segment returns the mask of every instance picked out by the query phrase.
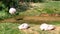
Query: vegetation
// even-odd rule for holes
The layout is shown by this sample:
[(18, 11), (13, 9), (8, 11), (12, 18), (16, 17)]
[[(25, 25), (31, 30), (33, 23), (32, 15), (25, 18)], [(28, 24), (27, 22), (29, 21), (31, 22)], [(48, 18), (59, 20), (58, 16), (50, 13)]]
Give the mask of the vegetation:
[[(2, 14), (2, 16), (0, 16), (0, 19), (10, 18), (10, 17), (13, 17), (9, 13), (8, 11), (10, 7), (15, 7), (17, 9), (17, 12), (16, 15), (22, 15), (23, 16), (24, 15), (24, 16), (39, 16), (41, 13), (47, 13), (47, 14), (60, 14), (60, 1), (57, 0), (57, 1), (56, 0), (51, 0), (51, 1), (50, 0), (46, 0), (46, 1), (49, 1), (49, 2), (45, 2), (45, 0), (29, 0), (29, 1), (28, 0), (21, 0), (20, 1), (18, 0), (18, 1), (17, 0), (9, 0), (8, 1), (6, 0), (5, 2), (4, 0), (0, 0), (0, 15)], [(43, 2), (41, 3), (41, 1)], [(20, 2), (22, 2), (21, 4)], [(32, 3), (31, 5), (30, 3)], [(29, 2), (31, 2), (29, 3)], [(36, 2), (34, 3), (34, 2)], [(40, 2), (39, 1), (40, 1)], [(43, 1), (44, 1), (44, 2)], [(32, 3), (33, 2), (33, 3)], [(33, 6), (34, 5), (34, 6)]]
[[(56, 21), (48, 21), (48, 19), (45, 20), (45, 21), (40, 21), (35, 19), (33, 20), (32, 18), (31, 21), (30, 20), (28, 20), (28, 18), (26, 18), (27, 20), (22, 19), (24, 18), (24, 16), (40, 16), (41, 14), (45, 13), (45, 14), (49, 14), (50, 15), (50, 14), (59, 14), (60, 15), (60, 0), (0, 0), (0, 34), (60, 34), (60, 28), (58, 28), (58, 27), (60, 27), (60, 22), (59, 19), (57, 19), (57, 20), (55, 19)], [(53, 25), (56, 25), (58, 29), (57, 30), (53, 30), (53, 31), (41, 31), (39, 28), (39, 27), (41, 23), (44, 23), (45, 22), (49, 24), (53, 24)], [(32, 27), (24, 31), (24, 30), (19, 30), (18, 27), (22, 23), (26, 22), (29, 23), (30, 26)], [(17, 11), (15, 15), (11, 15), (11, 14), (9, 14), (9, 9), (10, 7), (13, 7), (17, 9)], [(9, 20), (8, 18), (10, 18)], [(3, 19), (5, 19), (4, 21)], [(15, 23), (13, 23), (14, 21)], [(52, 18), (54, 20), (54, 19)], [(10, 22), (10, 21), (12, 21)], [(13, 18), (12, 17), (13, 17)], [(43, 18), (43, 17), (42, 17)], [(57, 17), (58, 18), (58, 17)], [(60, 18), (60, 17), (59, 18)], [(39, 19), (39, 18), (38, 18)], [(50, 18), (49, 19), (50, 19)], [(47, 21), (46, 21), (47, 20)], [(7, 22), (6, 21), (7, 21)], [(36, 27), (37, 26), (37, 27)]]
[(41, 13), (54, 14), (60, 14), (60, 1), (51, 1), (53, 2), (43, 3), (31, 3), (35, 5), (34, 6), (30, 8), (31, 9), (24, 11), (26, 12), (21, 12), (18, 14), (22, 15), (35, 16), (37, 15), (38, 17)]
[[(20, 24), (19, 23), (0, 23), (0, 34), (27, 34), (28, 33), (28, 34), (35, 34), (37, 32), (37, 34), (39, 33), (39, 34), (53, 34), (53, 33), (56, 34), (57, 33), (60, 34), (60, 30), (58, 32), (56, 32), (56, 30), (54, 30), (52, 32), (51, 31), (42, 31), (39, 29), (39, 24), (29, 24), (31, 27), (31, 28), (24, 31), (24, 30), (19, 30), (18, 27)], [(53, 22), (53, 24), (55, 24), (57, 27), (58, 25), (56, 25), (56, 24), (59, 24), (59, 22)], [(50, 25), (52, 22), (50, 22)], [(37, 26), (37, 28), (35, 26)], [(32, 29), (32, 31), (30, 31)], [(34, 27), (32, 28), (32, 27)], [(29, 30), (27, 31), (27, 30)], [(25, 32), (26, 31), (26, 32)]]

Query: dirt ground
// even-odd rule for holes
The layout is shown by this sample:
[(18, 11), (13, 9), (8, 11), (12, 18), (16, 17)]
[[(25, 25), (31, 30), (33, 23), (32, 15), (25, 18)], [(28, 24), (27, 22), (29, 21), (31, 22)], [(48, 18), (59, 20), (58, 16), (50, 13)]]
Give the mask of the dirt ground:
[(0, 22), (17, 22), (21, 20), (25, 20), (26, 22), (26, 20), (31, 21), (29, 20), (38, 21), (60, 21), (60, 17), (54, 17), (48, 16), (50, 17), (46, 17), (34, 16), (27, 16), (19, 18), (21, 17), (19, 16), (15, 17), (2, 20), (0, 20)]
[(33, 16), (27, 16), (29, 17), (25, 17), (24, 20), (38, 20), (49, 21), (60, 21), (60, 17), (50, 17), (52, 16), (45, 17)]

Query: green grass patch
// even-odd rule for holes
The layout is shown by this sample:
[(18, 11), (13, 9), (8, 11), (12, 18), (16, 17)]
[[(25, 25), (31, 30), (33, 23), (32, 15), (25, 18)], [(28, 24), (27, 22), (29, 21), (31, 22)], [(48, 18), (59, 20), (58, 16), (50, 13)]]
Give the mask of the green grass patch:
[[(17, 23), (0, 23), (0, 34), (26, 34), (26, 33), (18, 29), (18, 26), (21, 24)], [(39, 28), (38, 26), (38, 28), (34, 29), (36, 28), (32, 28), (34, 32), (35, 31), (36, 31), (40, 33), (41, 34), (52, 34), (56, 32), (45, 31), (41, 31)], [(51, 22), (48, 24), (53, 24), (57, 26), (58, 24), (60, 26), (59, 23), (60, 25), (60, 22)], [(32, 27), (33, 27), (37, 25), (40, 25), (38, 24), (28, 24)], [(31, 34), (30, 32), (29, 34)], [(58, 33), (59, 33), (59, 32), (58, 31)]]
[[(45, 3), (34, 3), (32, 5), (34, 5), (34, 6), (31, 6), (29, 5), (30, 7), (28, 7), (28, 9), (25, 8), (26, 10), (22, 9), (23, 11), (19, 11), (19, 12), (17, 11), (17, 15), (20, 15), (20, 16), (40, 16), (41, 13), (53, 14), (54, 13), (60, 14), (60, 1), (45, 2)], [(3, 10), (0, 8), (1, 10), (0, 10), (0, 21), (1, 19), (9, 18), (15, 15), (14, 15), (11, 16), (7, 11), (8, 11), (8, 8), (7, 7), (4, 7), (4, 5), (1, 2), (0, 5), (4, 7)], [(21, 9), (18, 9), (21, 10)], [(23, 8), (24, 8), (25, 6)], [(26, 6), (27, 7), (27, 6)], [(15, 16), (16, 16), (16, 15)]]
[(23, 34), (20, 30), (19, 32), (18, 25), (20, 24), (14, 23), (0, 23), (0, 34)]
[(34, 6), (30, 8), (32, 9), (27, 10), (24, 12), (19, 13), (19, 15), (23, 15), (32, 16), (36, 16), (37, 15), (38, 16), (42, 13), (53, 14), (53, 13), (58, 14), (60, 14), (60, 1), (51, 1), (51, 2), (39, 3), (33, 3)]

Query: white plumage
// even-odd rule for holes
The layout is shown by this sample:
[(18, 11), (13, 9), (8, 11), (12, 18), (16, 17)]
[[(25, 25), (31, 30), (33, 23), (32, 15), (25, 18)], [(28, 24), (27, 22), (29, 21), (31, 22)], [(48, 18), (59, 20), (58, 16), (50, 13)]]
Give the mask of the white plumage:
[(48, 31), (49, 30), (55, 29), (55, 26), (53, 25), (49, 25), (48, 27)]
[(44, 23), (40, 25), (40, 29), (43, 30), (47, 30), (48, 24)]
[(15, 14), (16, 13), (16, 9), (14, 8), (10, 8), (9, 11), (10, 14)]
[(44, 23), (40, 25), (40, 29), (43, 30), (51, 30), (55, 28), (53, 25), (49, 25), (49, 24)]
[(20, 29), (26, 29), (30, 26), (26, 23), (24, 23), (20, 25), (17, 27)]

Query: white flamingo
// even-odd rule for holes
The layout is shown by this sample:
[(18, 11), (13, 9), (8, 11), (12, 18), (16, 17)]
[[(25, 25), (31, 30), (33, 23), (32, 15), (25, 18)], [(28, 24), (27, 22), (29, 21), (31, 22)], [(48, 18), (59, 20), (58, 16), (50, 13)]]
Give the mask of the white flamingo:
[(47, 30), (48, 24), (44, 23), (40, 25), (40, 29), (43, 30)]
[(40, 29), (43, 30), (51, 30), (55, 28), (54, 26), (49, 24), (44, 23), (40, 25)]
[(17, 27), (20, 29), (26, 29), (30, 26), (26, 23), (24, 23), (20, 25)]
[(10, 8), (9, 11), (10, 14), (15, 14), (16, 13), (16, 9), (14, 8)]
[(49, 25), (48, 28), (48, 30), (52, 30), (56, 28), (55, 27), (54, 25)]

